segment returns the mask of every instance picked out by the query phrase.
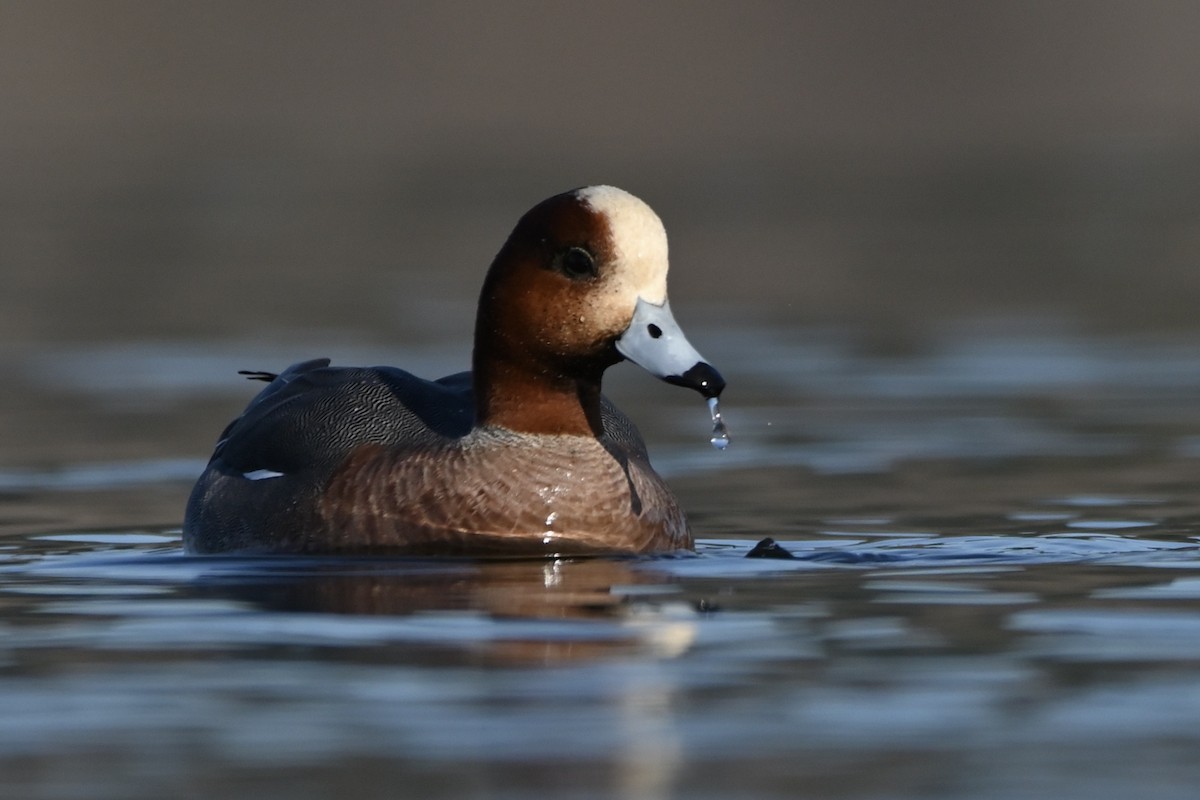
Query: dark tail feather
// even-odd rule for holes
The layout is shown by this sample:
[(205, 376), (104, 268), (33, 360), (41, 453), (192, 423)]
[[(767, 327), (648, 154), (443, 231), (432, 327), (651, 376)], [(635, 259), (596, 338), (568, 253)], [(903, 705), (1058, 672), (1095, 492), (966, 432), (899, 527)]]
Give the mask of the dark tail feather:
[(278, 377), (277, 373), (265, 371), (261, 371), (239, 370), (237, 374), (245, 376), (249, 380), (257, 380), (265, 382), (272, 382)]

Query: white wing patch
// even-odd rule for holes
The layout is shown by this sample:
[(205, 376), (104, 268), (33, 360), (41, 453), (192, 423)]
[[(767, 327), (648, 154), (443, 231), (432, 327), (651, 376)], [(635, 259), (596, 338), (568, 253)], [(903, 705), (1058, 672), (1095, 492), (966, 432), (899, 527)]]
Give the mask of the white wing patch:
[(285, 473), (266, 469), (259, 469), (243, 473), (243, 477), (249, 480), (254, 481), (283, 477)]

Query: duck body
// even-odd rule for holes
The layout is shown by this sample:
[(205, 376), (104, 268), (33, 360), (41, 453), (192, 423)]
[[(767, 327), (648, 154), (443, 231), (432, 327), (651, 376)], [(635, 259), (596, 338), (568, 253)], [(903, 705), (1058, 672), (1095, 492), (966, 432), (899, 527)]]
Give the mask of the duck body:
[[(665, 292), (665, 233), (642, 201), (612, 187), (592, 187), (550, 198), (524, 216), (487, 273), (477, 318), (473, 370), (430, 381), (393, 367), (332, 367), (326, 359), (302, 362), (267, 378), (270, 382), (222, 434), (189, 499), (184, 522), (184, 547), (195, 553), (233, 552), (523, 556), (665, 552), (691, 548), (693, 542), (685, 517), (669, 487), (652, 469), (643, 440), (632, 421), (600, 394), (600, 376), (609, 365), (628, 357), (664, 379), (716, 397), (725, 384), (687, 343), (671, 315)], [(633, 243), (613, 241), (622, 231)]]
[(652, 468), (641, 436), (627, 416), (602, 397), (603, 436), (531, 435), (493, 427), (475, 427), (471, 373), (463, 372), (430, 382), (395, 367), (331, 367), (325, 358), (294, 365), (275, 378), (226, 430), (188, 503), (184, 542), (193, 552), (380, 553), (448, 555), (526, 555), (674, 550), (692, 547), (686, 520), (671, 491)]

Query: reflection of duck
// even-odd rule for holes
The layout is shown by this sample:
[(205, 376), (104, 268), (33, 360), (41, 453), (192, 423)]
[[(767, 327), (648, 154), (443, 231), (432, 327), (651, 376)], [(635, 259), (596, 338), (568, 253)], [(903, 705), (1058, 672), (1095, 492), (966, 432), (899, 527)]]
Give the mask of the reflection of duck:
[[(666, 577), (645, 567), (614, 559), (452, 560), (414, 561), (340, 560), (305, 561), (297, 571), (259, 570), (232, 581), (226, 571), (215, 574), (216, 580), (200, 584), (202, 594), (236, 598), (270, 611), (384, 617), (408, 617), (467, 621), (478, 615), (476, 623), (461, 629), (462, 637), (449, 640), (457, 647), (505, 663), (545, 663), (586, 660), (636, 652), (661, 657), (673, 657), (689, 649), (695, 635), (696, 613), (677, 599), (660, 602)], [(428, 641), (417, 635), (415, 644), (445, 644), (444, 626), (434, 626)], [(571, 627), (526, 625), (551, 621), (571, 622)], [(652, 603), (637, 600), (644, 594)]]
[(483, 553), (533, 554), (667, 551), (691, 547), (690, 530), (673, 494), (650, 465), (643, 441), (631, 421), (599, 394), (605, 368), (627, 357), (661, 378), (715, 398), (724, 387), (723, 379), (688, 343), (672, 316), (667, 299), (667, 240), (660, 220), (646, 204), (622, 190), (600, 185), (546, 199), (523, 216), (489, 269), (479, 301), (472, 371), (429, 382), (395, 368), (330, 368), (326, 359), (296, 364), (277, 376), (224, 432), (187, 505), (184, 540), (190, 551)]

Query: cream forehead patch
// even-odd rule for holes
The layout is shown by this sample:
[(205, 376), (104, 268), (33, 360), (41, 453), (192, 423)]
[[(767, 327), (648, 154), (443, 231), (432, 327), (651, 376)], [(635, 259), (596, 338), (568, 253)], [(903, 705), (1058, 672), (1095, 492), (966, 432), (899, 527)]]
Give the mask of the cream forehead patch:
[(668, 268), (668, 247), (665, 229), (659, 217), (646, 203), (628, 192), (612, 186), (593, 186), (579, 190), (577, 196), (591, 209), (605, 217), (612, 235), (612, 241), (621, 274), (621, 281), (634, 295), (654, 304), (660, 304), (666, 300), (666, 279)]

